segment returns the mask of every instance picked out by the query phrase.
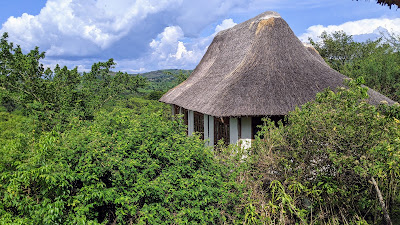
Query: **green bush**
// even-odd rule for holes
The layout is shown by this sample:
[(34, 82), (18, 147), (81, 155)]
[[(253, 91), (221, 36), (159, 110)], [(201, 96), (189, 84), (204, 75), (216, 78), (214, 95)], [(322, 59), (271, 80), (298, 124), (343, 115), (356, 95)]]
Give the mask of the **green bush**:
[(379, 224), (384, 223), (382, 206), (379, 201), (372, 180), (376, 180), (390, 215), (394, 221), (398, 220), (400, 181), (400, 124), (398, 118), (386, 112), (398, 112), (398, 106), (386, 106), (386, 111), (381, 111), (365, 102), (367, 95), (367, 89), (350, 82), (351, 89), (341, 89), (335, 92), (328, 90), (317, 95), (316, 101), (308, 103), (289, 114), (286, 126), (275, 127), (272, 122), (268, 122), (263, 128), (256, 143), (252, 150), (252, 156), (249, 160), (248, 179), (247, 185), (251, 195), (246, 204), (252, 204), (256, 213), (253, 217), (259, 221), (282, 223), (350, 224)]
[[(61, 224), (108, 223), (127, 224), (131, 223), (146, 224), (179, 224), (183, 223), (200, 224), (233, 223), (236, 219), (234, 207), (238, 200), (235, 183), (230, 182), (227, 176), (229, 168), (223, 166), (215, 161), (212, 153), (197, 136), (187, 137), (184, 126), (176, 120), (171, 120), (164, 116), (162, 110), (149, 112), (145, 107), (138, 113), (130, 109), (116, 108), (111, 112), (99, 112), (93, 121), (83, 121), (76, 119), (69, 124), (69, 129), (63, 133), (52, 132), (44, 133), (36, 141), (24, 136), (25, 142), (19, 141), (19, 147), (24, 154), (13, 155), (15, 143), (3, 136), (6, 140), (1, 152), (9, 157), (1, 162), (0, 168), (3, 168), (0, 175), (0, 210), (1, 216), (0, 223), (45, 224)], [(11, 167), (6, 164), (18, 161), (17, 165)]]

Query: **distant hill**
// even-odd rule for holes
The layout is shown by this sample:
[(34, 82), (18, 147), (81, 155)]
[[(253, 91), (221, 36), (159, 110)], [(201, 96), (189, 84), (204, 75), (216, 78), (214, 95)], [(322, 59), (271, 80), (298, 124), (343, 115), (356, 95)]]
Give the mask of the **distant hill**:
[(184, 73), (190, 73), (193, 71), (191, 70), (172, 69), (168, 69), (166, 70), (160, 70), (148, 72), (146, 73), (136, 74), (134, 75), (139, 75), (144, 77), (148, 79), (149, 81), (154, 82), (167, 81), (171, 81), (175, 79), (175, 77), (167, 73), (169, 72), (173, 74), (177, 74), (181, 71)]
[[(189, 74), (193, 71), (191, 70), (172, 69), (169, 69), (165, 70), (161, 70), (153, 71), (145, 73), (137, 74), (132, 74), (135, 75), (139, 75), (144, 77), (147, 78), (150, 84), (145, 88), (141, 92), (145, 92), (158, 91), (165, 92), (177, 85), (179, 83), (177, 79), (173, 74), (179, 74), (180, 72), (185, 73), (189, 73)], [(171, 74), (168, 73), (173, 73)]]
[[(149, 81), (149, 85), (147, 87), (143, 88), (139, 88), (139, 91), (143, 93), (154, 91), (160, 91), (165, 92), (177, 85), (179, 83), (177, 79), (174, 75), (175, 74), (179, 74), (180, 72), (185, 73), (189, 73), (189, 74), (194, 70), (172, 69), (167, 69), (163, 70), (160, 70), (143, 73), (133, 74), (129, 74), (133, 76), (139, 75), (147, 79)], [(113, 70), (109, 72), (113, 75), (117, 74)], [(171, 73), (173, 74), (168, 74)]]

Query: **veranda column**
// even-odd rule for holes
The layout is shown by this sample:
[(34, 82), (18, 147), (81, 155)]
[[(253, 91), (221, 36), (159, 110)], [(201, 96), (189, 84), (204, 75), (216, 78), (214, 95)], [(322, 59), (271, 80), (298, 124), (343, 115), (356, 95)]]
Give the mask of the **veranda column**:
[(209, 142), (209, 146), (214, 146), (214, 117), (209, 115), (208, 118), (208, 132)]
[(206, 146), (213, 146), (214, 144), (214, 119), (212, 116), (205, 114), (204, 115), (204, 139), (206, 142)]
[(238, 140), (238, 132), (239, 134), (238, 127), (238, 118), (231, 117), (229, 123), (229, 128), (230, 140), (230, 144), (237, 144)]
[(171, 115), (174, 116), (175, 116), (175, 106), (172, 104), (170, 104), (171, 108)]
[(209, 116), (206, 114), (204, 114), (204, 140), (206, 141), (205, 145), (208, 146), (209, 144), (207, 140), (209, 139)]
[(194, 132), (194, 112), (192, 110), (188, 110), (188, 135), (191, 136)]

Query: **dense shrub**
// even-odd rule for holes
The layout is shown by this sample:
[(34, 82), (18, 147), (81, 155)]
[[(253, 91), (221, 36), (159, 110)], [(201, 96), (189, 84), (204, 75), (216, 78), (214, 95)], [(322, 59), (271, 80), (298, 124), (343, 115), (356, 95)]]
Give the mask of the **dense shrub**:
[(330, 34), (323, 32), (320, 37), (322, 41), (315, 42), (310, 38), (310, 42), (332, 68), (351, 78), (356, 79), (360, 77), (364, 77), (367, 86), (383, 94), (396, 101), (400, 101), (400, 94), (399, 90), (400, 84), (400, 37), (393, 34), (385, 36), (373, 41), (369, 40), (365, 42), (356, 42), (351, 35), (347, 35), (342, 31)]
[(144, 107), (140, 114), (130, 109), (116, 108), (111, 113), (107, 112), (98, 113), (93, 121), (83, 121), (76, 119), (69, 124), (69, 128), (65, 133), (50, 132), (43, 134), (37, 139), (18, 134), (20, 139), (13, 141), (2, 132), (2, 155), (7, 156), (1, 160), (0, 189), (0, 223), (43, 224), (61, 224), (108, 223), (127, 224), (131, 223), (146, 224), (170, 224), (191, 223), (212, 224), (228, 222), (233, 223), (235, 219), (234, 206), (237, 202), (236, 185), (230, 182), (227, 176), (229, 168), (221, 165), (216, 162), (210, 149), (205, 148), (203, 142), (196, 136), (188, 138), (182, 124), (176, 120), (171, 120), (162, 115), (164, 110), (149, 111)]
[[(258, 140), (252, 150), (252, 155), (249, 159), (249, 165), (247, 183), (250, 201), (244, 201), (253, 212), (251, 219), (260, 222), (293, 224), (297, 223), (338, 224), (357, 223), (380, 224), (385, 222), (383, 208), (377, 197), (378, 190), (382, 194), (387, 210), (394, 221), (398, 220), (400, 201), (399, 191), (400, 169), (400, 123), (398, 119), (389, 114), (385, 115), (375, 107), (368, 104), (363, 100), (367, 97), (366, 89), (355, 85), (351, 82), (352, 89), (348, 90), (342, 89), (336, 93), (328, 90), (318, 95), (315, 101), (308, 103), (288, 115), (286, 127), (276, 127), (269, 121), (263, 128)], [(398, 112), (398, 106), (386, 106), (386, 112)], [(373, 181), (377, 181), (378, 189), (374, 187)]]

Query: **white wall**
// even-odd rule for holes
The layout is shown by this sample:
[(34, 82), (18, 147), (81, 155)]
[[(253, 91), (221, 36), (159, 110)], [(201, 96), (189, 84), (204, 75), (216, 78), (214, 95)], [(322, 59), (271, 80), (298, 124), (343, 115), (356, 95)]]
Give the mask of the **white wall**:
[(242, 142), (242, 148), (247, 149), (251, 147), (251, 143), (252, 135), (251, 136), (252, 130), (252, 122), (251, 117), (242, 117), (241, 120), (241, 137), (240, 141)]

